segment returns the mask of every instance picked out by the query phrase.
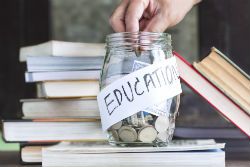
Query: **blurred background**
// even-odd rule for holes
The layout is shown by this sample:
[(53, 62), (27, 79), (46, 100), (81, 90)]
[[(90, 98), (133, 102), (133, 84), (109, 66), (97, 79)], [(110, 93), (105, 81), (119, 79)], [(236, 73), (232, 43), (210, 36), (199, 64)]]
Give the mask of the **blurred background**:
[[(52, 40), (59, 40), (76, 42), (105, 42), (105, 36), (113, 32), (108, 22), (109, 17), (119, 2), (119, 0), (14, 0), (1, 0), (0, 11), (1, 24), (0, 31), (0, 118), (11, 119), (18, 117), (20, 112), (20, 106), (19, 99), (35, 97), (35, 85), (29, 84), (25, 84), (24, 77), (25, 65), (18, 62), (19, 54), (19, 48), (23, 46), (32, 45)], [(219, 0), (204, 0), (202, 3), (192, 9), (183, 21), (175, 27), (166, 31), (172, 35), (173, 45), (174, 49), (191, 62), (200, 60), (206, 56), (210, 51), (210, 49), (213, 45), (224, 53), (245, 71), (250, 74), (250, 0)], [(227, 128), (234, 129), (234, 126), (226, 120), (220, 115), (202, 99), (196, 95), (184, 85), (184, 92), (181, 99), (181, 104), (180, 113), (177, 122), (177, 127), (202, 128), (207, 128), (211, 130), (221, 128), (226, 130)]]

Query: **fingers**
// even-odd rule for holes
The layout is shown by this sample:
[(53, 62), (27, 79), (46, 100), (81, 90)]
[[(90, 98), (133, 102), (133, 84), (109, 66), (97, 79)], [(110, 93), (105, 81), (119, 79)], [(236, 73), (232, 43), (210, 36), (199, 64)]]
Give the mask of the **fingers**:
[(115, 32), (124, 32), (125, 30), (125, 21), (124, 21), (126, 10), (129, 4), (129, 0), (123, 0), (120, 4), (115, 10), (111, 16), (109, 20), (111, 26)]
[(152, 32), (162, 32), (168, 28), (177, 24), (183, 19), (187, 12), (191, 9), (193, 5), (199, 2), (201, 0), (174, 0), (176, 1), (170, 0), (123, 0), (114, 12), (110, 19), (110, 23), (115, 32), (125, 32), (123, 31), (131, 32), (145, 31)]
[(139, 22), (143, 14), (145, 9), (147, 8), (149, 1), (147, 0), (141, 1), (143, 0), (131, 0), (126, 12), (125, 19), (125, 30), (128, 32), (138, 32), (139, 30)]
[(139, 23), (139, 27), (140, 31), (144, 29), (146, 27), (148, 20), (146, 19), (141, 19)]
[(155, 15), (149, 22), (143, 30), (143, 31), (148, 32), (163, 32), (169, 27), (170, 23), (168, 19), (166, 17), (162, 16), (162, 15), (159, 11), (158, 14)]
[[(125, 32), (123, 31), (132, 32), (138, 32), (140, 29), (141, 25), (139, 22), (143, 15), (146, 15), (143, 17), (147, 17), (146, 14), (148, 14), (144, 12), (147, 7), (149, 3), (149, 0), (123, 0), (119, 6), (116, 9), (110, 18), (110, 20), (109, 21), (111, 26), (115, 32)], [(142, 26), (145, 27), (145, 26), (146, 25)]]

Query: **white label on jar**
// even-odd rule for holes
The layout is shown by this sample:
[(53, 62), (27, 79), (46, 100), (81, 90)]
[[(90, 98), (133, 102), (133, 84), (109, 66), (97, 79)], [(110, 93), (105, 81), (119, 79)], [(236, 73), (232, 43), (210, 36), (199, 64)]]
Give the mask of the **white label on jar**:
[[(143, 109), (143, 111), (153, 114), (157, 116), (168, 116), (170, 111), (170, 109), (172, 102), (172, 98), (170, 98), (170, 99), (162, 101), (161, 103), (154, 104), (153, 106)], [(135, 71), (145, 67), (151, 64), (135, 60), (133, 66), (132, 71)], [(161, 60), (163, 60), (165, 56), (163, 52), (153, 53), (154, 54), (161, 55), (159, 56)], [(154, 49), (152, 52), (155, 51)], [(163, 50), (158, 50), (161, 51)]]
[(102, 90), (97, 97), (99, 109), (101, 117), (102, 125), (103, 130), (106, 131), (109, 127), (125, 118), (126, 118), (144, 109), (151, 107), (163, 101), (171, 98), (181, 93), (182, 91), (175, 57), (172, 57), (161, 62), (153, 64), (133, 72), (113, 82)]

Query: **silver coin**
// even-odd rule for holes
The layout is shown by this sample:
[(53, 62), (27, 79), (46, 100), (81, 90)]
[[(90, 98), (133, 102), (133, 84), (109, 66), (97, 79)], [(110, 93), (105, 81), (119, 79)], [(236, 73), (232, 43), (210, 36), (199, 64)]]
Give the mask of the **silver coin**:
[(153, 119), (152, 115), (150, 114), (149, 114), (145, 116), (145, 120), (148, 121), (152, 121)]
[(141, 53), (140, 48), (135, 48), (135, 54), (137, 57), (141, 56)]
[(155, 128), (158, 132), (162, 132), (166, 131), (169, 127), (169, 118), (164, 116), (159, 116), (155, 121)]
[(137, 133), (135, 129), (129, 126), (123, 126), (118, 130), (118, 134), (121, 140), (125, 142), (133, 142), (137, 140)]
[(153, 118), (151, 114), (149, 114), (145, 115), (145, 119), (144, 117), (146, 123), (152, 125), (154, 119)]
[(157, 140), (161, 141), (162, 142), (167, 142), (168, 133), (166, 130), (165, 132), (161, 132), (157, 134)]
[(111, 128), (116, 130), (120, 129), (122, 125), (122, 121), (120, 121), (111, 126)]
[(143, 142), (153, 142), (155, 140), (157, 136), (157, 132), (153, 126), (146, 126), (142, 128), (141, 128), (138, 133), (138, 140), (142, 141)]
[(113, 129), (111, 131), (112, 136), (115, 141), (119, 141), (119, 136), (117, 131)]
[(133, 126), (138, 127), (139, 125), (139, 121), (137, 115), (138, 114), (133, 114), (135, 115), (131, 115), (130, 117), (127, 118), (128, 125), (129, 124)]
[(138, 121), (139, 128), (140, 127), (147, 125), (147, 121), (146, 123), (144, 112), (141, 111), (137, 113)]

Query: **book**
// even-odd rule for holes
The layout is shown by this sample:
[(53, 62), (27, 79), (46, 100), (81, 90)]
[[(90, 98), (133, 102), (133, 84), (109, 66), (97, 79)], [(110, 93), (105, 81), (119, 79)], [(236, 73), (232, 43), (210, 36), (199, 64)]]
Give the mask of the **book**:
[(34, 82), (49, 81), (53, 81), (72, 80), (98, 80), (100, 76), (100, 70), (86, 70), (82, 71), (59, 71), (41, 72), (25, 72), (25, 81), (29, 83), (30, 82)]
[(42, 150), (42, 146), (26, 146), (22, 148), (21, 149), (21, 156), (20, 154), (22, 162), (27, 163), (39, 163), (41, 160), (40, 154)]
[(89, 70), (99, 70), (103, 67), (102, 66), (104, 59), (105, 58), (101, 56), (97, 57), (73, 57), (45, 56), (28, 56), (27, 59), (27, 71), (30, 72), (34, 72), (53, 71), (70, 71)]
[[(73, 142), (75, 143), (63, 143), (65, 144), (60, 143), (60, 144), (56, 143), (48, 144), (41, 143), (35, 144), (34, 143), (30, 144), (23, 144), (22, 143), (20, 153), (21, 151), (21, 158), (22, 162), (27, 164), (34, 163), (42, 163), (42, 149), (48, 148), (49, 147), (54, 146), (57, 144), (57, 148), (62, 148), (62, 144), (63, 145), (64, 149), (68, 148), (68, 150), (75, 150), (77, 145), (81, 147), (84, 146), (88, 144), (90, 146), (85, 148), (90, 152), (93, 151), (93, 145), (97, 143), (90, 142), (86, 143), (80, 143)], [(223, 148), (224, 144), (219, 143), (215, 143), (215, 141), (210, 139), (208, 140), (173, 140), (169, 145), (167, 149), (164, 147), (161, 151), (191, 151), (205, 149), (218, 149)], [(146, 150), (143, 150), (140, 146), (137, 151), (140, 152), (152, 150), (152, 148), (146, 148)], [(101, 151), (105, 152), (107, 149), (111, 149), (109, 147), (104, 150)], [(181, 149), (180, 145), (182, 143), (183, 147)], [(99, 149), (104, 149), (103, 147)], [(101, 144), (97, 145), (100, 146), (100, 145)]]
[(226, 95), (250, 115), (250, 77), (234, 63), (222, 53), (214, 47), (211, 50), (210, 54), (201, 61), (197, 63), (198, 62), (194, 62), (193, 65), (202, 75), (210, 81)]
[(174, 142), (166, 147), (120, 147), (112, 146), (106, 143), (94, 143), (92, 144), (80, 142), (76, 142), (72, 143), (64, 142), (57, 145), (45, 148), (42, 149), (42, 165), (46, 167), (53, 166), (111, 166), (109, 167), (118, 166), (152, 166), (156, 167), (171, 166), (218, 166), (225, 167), (225, 153), (220, 149), (224, 148), (224, 144), (215, 143), (213, 140), (204, 140), (206, 141), (198, 140), (192, 140), (190, 141), (184, 140)]
[(57, 41), (53, 40), (41, 44), (30, 46), (23, 47), (20, 49), (19, 58), (20, 62), (22, 62), (26, 61), (28, 55), (29, 56), (53, 56), (70, 57), (74, 57), (95, 56), (104, 56), (105, 54), (105, 47), (103, 43), (83, 43), (75, 42)]
[(210, 82), (197, 71), (196, 70), (193, 66), (177, 53), (175, 51), (174, 54), (176, 56), (178, 68), (180, 73), (180, 77), (182, 81), (186, 84), (193, 90), (207, 101), (212, 106), (220, 113), (229, 120), (240, 129), (244, 133), (249, 137), (250, 137), (250, 127), (249, 125), (250, 119), (249, 115), (245, 113), (246, 112), (233, 102), (222, 92), (214, 85)]
[(96, 119), (49, 119), (51, 120), (45, 119), (38, 119), (34, 120), (3, 120), (3, 137), (6, 142), (50, 142), (65, 141), (74, 140), (89, 141), (108, 140), (106, 134), (102, 132), (101, 127), (100, 120)]
[(70, 98), (89, 97), (96, 97), (99, 92), (99, 81), (97, 80), (79, 80), (77, 81), (47, 81), (39, 83), (40, 90), (39, 95), (40, 97), (51, 98)]
[(27, 119), (52, 118), (82, 118), (80, 117), (87, 118), (100, 118), (100, 115), (96, 98), (84, 98), (80, 99), (23, 99), (20, 101), (22, 104), (22, 109), (23, 119)]
[(43, 146), (23, 146), (20, 150), (20, 156), (22, 163), (40, 163), (42, 160), (41, 154)]
[(21, 143), (20, 146), (20, 154), (21, 164), (35, 164), (40, 165), (42, 161), (42, 148), (58, 144), (59, 143)]

